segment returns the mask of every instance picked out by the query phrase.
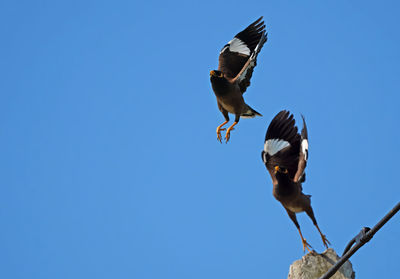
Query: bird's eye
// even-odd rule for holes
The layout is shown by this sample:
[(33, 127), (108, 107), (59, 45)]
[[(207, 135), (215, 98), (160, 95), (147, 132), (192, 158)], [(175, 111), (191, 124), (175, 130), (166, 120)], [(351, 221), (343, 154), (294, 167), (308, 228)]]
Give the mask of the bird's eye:
[(274, 169), (275, 169), (275, 173), (278, 172), (285, 174), (289, 173), (287, 172), (289, 171), (285, 168), (282, 168), (278, 166), (275, 166)]

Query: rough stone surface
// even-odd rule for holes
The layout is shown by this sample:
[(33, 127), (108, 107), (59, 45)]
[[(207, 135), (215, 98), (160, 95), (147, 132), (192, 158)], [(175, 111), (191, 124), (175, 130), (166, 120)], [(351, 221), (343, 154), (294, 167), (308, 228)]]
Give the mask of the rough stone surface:
[[(339, 259), (339, 258), (335, 251), (331, 247), (321, 254), (316, 253), (318, 252), (313, 251), (307, 254), (300, 259), (294, 262), (290, 267), (288, 279), (318, 279), (328, 271)], [(355, 274), (349, 261), (346, 261), (341, 267), (335, 274), (331, 279), (355, 279)]]

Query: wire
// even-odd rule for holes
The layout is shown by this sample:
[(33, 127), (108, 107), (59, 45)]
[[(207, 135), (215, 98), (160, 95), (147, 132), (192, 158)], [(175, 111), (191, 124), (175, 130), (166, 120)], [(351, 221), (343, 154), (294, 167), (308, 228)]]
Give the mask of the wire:
[[(342, 265), (360, 248), (365, 244), (370, 241), (376, 232), (400, 210), (400, 202), (390, 211), (371, 229), (367, 227), (362, 228), (359, 234), (352, 239), (346, 247), (341, 258), (321, 277), (318, 279), (326, 279), (331, 278)], [(356, 244), (353, 246), (354, 242)]]

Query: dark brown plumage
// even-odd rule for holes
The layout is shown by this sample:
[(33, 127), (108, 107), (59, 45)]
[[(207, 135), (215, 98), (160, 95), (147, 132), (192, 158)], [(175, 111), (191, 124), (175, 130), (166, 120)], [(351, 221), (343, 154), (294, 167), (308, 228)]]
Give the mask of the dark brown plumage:
[(320, 234), (324, 245), (328, 247), (329, 242), (320, 230), (313, 212), (311, 205), (310, 195), (305, 195), (302, 191), (302, 184), (305, 180), (305, 170), (308, 158), (308, 133), (304, 117), (302, 115), (303, 123), (303, 128), (300, 135), (296, 126), (293, 116), (290, 112), (283, 110), (277, 114), (271, 122), (266, 133), (264, 148), (262, 152), (262, 158), (265, 165), (270, 174), (273, 184), (273, 195), (281, 203), (296, 226), (300, 234), (303, 246), (303, 250), (307, 249), (309, 252), (311, 247), (303, 237), (295, 214), (301, 212), (306, 212), (313, 222)]
[(218, 70), (214, 70), (210, 72), (210, 79), (212, 87), (217, 99), (218, 107), (226, 121), (217, 127), (217, 138), (222, 143), (221, 132), (226, 129), (222, 127), (229, 122), (229, 113), (235, 114), (235, 122), (227, 129), (225, 138), (227, 143), (230, 138), (230, 132), (239, 121), (241, 117), (253, 118), (257, 115), (262, 115), (246, 104), (242, 95), (250, 84), (250, 80), (256, 63), (257, 56), (263, 45), (267, 40), (267, 36), (264, 23), (261, 17), (238, 34), (229, 42), (222, 49), (219, 56), (219, 63)]

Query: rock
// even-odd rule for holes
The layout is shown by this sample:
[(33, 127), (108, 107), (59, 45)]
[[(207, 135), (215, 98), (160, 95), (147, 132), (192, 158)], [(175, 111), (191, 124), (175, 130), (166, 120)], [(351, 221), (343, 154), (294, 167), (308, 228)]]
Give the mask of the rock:
[[(321, 254), (316, 253), (318, 252), (313, 251), (307, 254), (300, 259), (294, 262), (290, 267), (288, 279), (318, 279), (328, 271), (339, 259), (339, 258), (335, 251), (331, 247)], [(352, 264), (347, 260), (341, 267), (330, 279), (355, 279), (355, 274), (352, 268)]]

